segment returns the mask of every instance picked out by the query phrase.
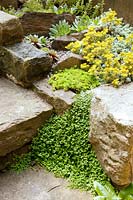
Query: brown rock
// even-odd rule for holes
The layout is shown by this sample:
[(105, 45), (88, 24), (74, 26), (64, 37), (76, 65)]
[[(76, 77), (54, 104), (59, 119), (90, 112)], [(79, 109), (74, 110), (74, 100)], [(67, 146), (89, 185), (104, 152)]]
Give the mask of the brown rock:
[(60, 57), (58, 62), (53, 66), (53, 68), (55, 71), (58, 70), (63, 70), (67, 68), (70, 68), (76, 65), (77, 66), (79, 67), (84, 60), (80, 55), (69, 52), (66, 52), (65, 54)]
[(133, 180), (133, 83), (123, 86), (118, 89), (116, 89), (110, 86), (103, 86), (98, 88), (94, 90), (94, 96), (92, 100), (91, 115), (91, 120), (90, 141), (93, 146), (97, 156), (102, 166), (108, 175), (111, 179), (116, 185), (121, 187), (129, 185)]
[(0, 92), (1, 96), (0, 101), (0, 156), (4, 156), (12, 151), (13, 151), (23, 146), (27, 143), (29, 143), (36, 134), (38, 129), (44, 122), (46, 120), (51, 116), (52, 110), (52, 106), (51, 106), (42, 100), (35, 94), (31, 91), (21, 88), (13, 83), (5, 79), (1, 78), (0, 81)]
[(64, 19), (70, 23), (68, 24), (72, 24), (76, 17), (70, 14), (62, 14), (58, 15), (53, 13), (45, 13), (37, 12), (33, 12), (31, 13), (25, 13), (20, 19), (21, 22), (23, 27), (24, 33), (25, 35), (30, 34), (35, 34), (48, 36), (49, 32), (50, 29), (52, 24), (57, 24), (60, 20), (64, 20)]
[(73, 33), (72, 32), (71, 36), (78, 40), (82, 40), (84, 37), (84, 35), (89, 31), (86, 30), (82, 30), (84, 31)]
[(66, 51), (67, 50), (66, 47), (70, 42), (74, 42), (77, 41), (74, 37), (67, 35), (65, 36), (57, 37), (52, 43), (52, 47), (53, 49), (62, 51), (62, 50)]
[(65, 92), (64, 90), (59, 90), (53, 91), (51, 85), (48, 84), (48, 79), (44, 79), (34, 84), (35, 90), (39, 96), (43, 98), (44, 99), (46, 99), (48, 103), (50, 103), (53, 107), (56, 113), (59, 114), (63, 114), (67, 109), (71, 107), (71, 106), (74, 101), (74, 99), (73, 99), (75, 95), (76, 94), (70, 91)]
[(24, 42), (20, 43), (17, 43), (16, 45), (5, 47), (1, 47), (0, 50), (0, 62), (2, 63), (0, 67), (2, 71), (6, 74), (12, 79), (17, 83), (25, 87), (27, 87), (31, 85), (34, 80), (38, 80), (39, 78), (43, 76), (49, 72), (52, 66), (52, 60), (45, 52), (40, 50), (36, 48), (32, 45)]
[(18, 18), (12, 15), (10, 15), (2, 11), (0, 11), (0, 44), (3, 45), (15, 44), (17, 42), (21, 42), (23, 38), (23, 31), (22, 26)]

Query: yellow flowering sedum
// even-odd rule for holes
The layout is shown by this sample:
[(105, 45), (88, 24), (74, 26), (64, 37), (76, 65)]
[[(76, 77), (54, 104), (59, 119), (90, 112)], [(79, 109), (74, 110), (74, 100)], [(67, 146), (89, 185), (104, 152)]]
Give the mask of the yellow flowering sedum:
[[(102, 28), (98, 28), (96, 25), (88, 27), (88, 31), (85, 35), (85, 36), (81, 41), (77, 41), (69, 44), (66, 48), (71, 50), (72, 52), (76, 53), (81, 54), (86, 61), (86, 62), (80, 65), (81, 69), (88, 71), (90, 75), (94, 75), (99, 79), (105, 82), (106, 83), (110, 83), (114, 86), (117, 87), (128, 80), (129, 81), (132, 79), (133, 75), (133, 33), (127, 36), (127, 38), (118, 35), (116, 36), (110, 34), (110, 30), (108, 26), (103, 26)], [(114, 11), (109, 11), (101, 17), (101, 21), (104, 23), (112, 23), (115, 25), (120, 24), (122, 21), (116, 17), (116, 12)], [(113, 47), (113, 45), (117, 42), (121, 42), (124, 44), (129, 45), (131, 46), (130, 51), (125, 51), (117, 52), (117, 54), (112, 51)]]

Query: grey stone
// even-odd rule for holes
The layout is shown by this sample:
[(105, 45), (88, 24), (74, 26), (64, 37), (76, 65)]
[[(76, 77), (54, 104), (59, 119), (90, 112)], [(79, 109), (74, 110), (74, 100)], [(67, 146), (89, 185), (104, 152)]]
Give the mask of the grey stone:
[(52, 42), (52, 47), (53, 49), (62, 51), (62, 50), (66, 51), (67, 50), (66, 47), (69, 43), (77, 41), (77, 39), (69, 35), (64, 36), (58, 37)]
[(33, 169), (29, 169), (25, 171), (18, 175), (17, 174), (12, 172), (2, 173), (0, 175), (0, 199), (3, 200), (91, 200), (93, 199), (90, 193), (88, 192), (82, 192), (78, 190), (73, 190), (68, 188), (68, 183), (67, 181), (60, 178), (58, 178), (54, 177), (52, 173), (48, 173), (47, 171), (43, 169), (38, 167), (34, 167)]
[(48, 36), (49, 34), (50, 29), (52, 25), (53, 24), (57, 24), (60, 20), (64, 20), (64, 19), (70, 24), (72, 24), (74, 22), (75, 18), (75, 16), (70, 14), (65, 13), (63, 14), (48, 13), (40, 12), (27, 12), (29, 13), (25, 13), (21, 18), (20, 16), (20, 20), (22, 24), (25, 36), (26, 35), (31, 34), (35, 34)]
[(18, 18), (12, 15), (6, 13), (2, 11), (0, 11), (0, 44), (3, 45), (15, 44), (17, 42), (21, 42), (23, 38), (23, 31), (22, 26)]
[(110, 86), (103, 86), (98, 88), (94, 90), (94, 96), (92, 100), (91, 113), (91, 121), (90, 140), (96, 152), (98, 158), (102, 166), (108, 175), (116, 185), (121, 187), (129, 185), (133, 180), (133, 121), (133, 83), (122, 86), (117, 89)]
[(0, 156), (4, 156), (12, 151), (13, 151), (21, 147), (27, 143), (32, 140), (33, 136), (37, 134), (37, 130), (51, 115), (52, 111), (52, 107), (41, 99), (35, 94), (33, 92), (26, 89), (21, 88), (8, 80), (1, 78), (0, 81), (0, 92), (1, 96), (0, 101)]
[(27, 87), (31, 85), (34, 80), (38, 80), (39, 78), (43, 76), (49, 72), (52, 66), (52, 60), (48, 54), (36, 48), (31, 44), (30, 44), (23, 42), (22, 43), (18, 43), (14, 45), (6, 47), (1, 47), (0, 50), (0, 65), (1, 71), (2, 71), (6, 74), (18, 84), (23, 85), (21, 86)]
[(78, 67), (83, 63), (84, 59), (80, 55), (69, 52), (66, 53), (59, 58), (58, 62), (54, 65), (53, 66), (53, 70), (64, 70), (66, 68), (70, 68), (76, 65)]
[(67, 109), (71, 107), (71, 106), (74, 101), (74, 99), (75, 93), (74, 93), (70, 91), (58, 90), (54, 91), (52, 90), (52, 86), (48, 84), (48, 79), (44, 79), (38, 82), (34, 83), (35, 91), (36, 91), (38, 95), (44, 99), (46, 99), (48, 103), (49, 103), (53, 106), (56, 113), (59, 114), (63, 114)]

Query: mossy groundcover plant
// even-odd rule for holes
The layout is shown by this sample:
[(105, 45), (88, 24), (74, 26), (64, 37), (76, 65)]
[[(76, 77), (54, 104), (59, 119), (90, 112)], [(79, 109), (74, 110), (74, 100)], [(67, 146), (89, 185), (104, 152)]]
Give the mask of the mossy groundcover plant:
[(44, 167), (50, 171), (54, 172), (58, 176), (68, 178), (70, 182), (71, 187), (78, 188), (86, 190), (92, 190), (94, 193), (93, 184), (94, 181), (98, 181), (103, 184), (108, 181), (108, 177), (104, 173), (98, 161), (90, 143), (88, 138), (89, 132), (89, 119), (90, 111), (91, 95), (84, 92), (82, 92), (77, 98), (71, 109), (67, 111), (64, 115), (60, 116), (55, 116), (51, 117), (49, 121), (39, 130), (38, 136), (33, 139), (31, 147), (31, 152), (18, 160), (16, 164), (13, 168), (17, 171), (24, 169), (29, 166), (30, 162), (34, 161), (35, 163), (39, 164)]
[(60, 89), (64, 89), (65, 91), (70, 90), (74, 91), (75, 92), (79, 92), (92, 89), (100, 85), (100, 83), (94, 76), (90, 75), (89, 74), (89, 73), (84, 71), (84, 70), (76, 68), (69, 68), (71, 69), (66, 69), (62, 71), (58, 72), (57, 73), (52, 75), (49, 80), (49, 84), (51, 84), (53, 88), (53, 90)]

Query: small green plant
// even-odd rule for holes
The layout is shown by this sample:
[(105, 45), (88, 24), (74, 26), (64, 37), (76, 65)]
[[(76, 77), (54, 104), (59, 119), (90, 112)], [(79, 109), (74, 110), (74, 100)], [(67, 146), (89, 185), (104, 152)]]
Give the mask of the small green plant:
[(90, 76), (88, 73), (81, 69), (75, 68), (69, 68), (71, 69), (66, 69), (63, 71), (57, 73), (51, 76), (49, 80), (49, 84), (51, 84), (54, 90), (57, 89), (71, 90), (77, 92), (88, 90), (96, 87), (100, 85), (99, 81), (93, 76)]
[(24, 154), (21, 156), (15, 156), (14, 159), (15, 163), (13, 164), (11, 164), (10, 168), (12, 171), (16, 171), (18, 173), (22, 172), (22, 171), (27, 169), (31, 164), (32, 161), (31, 156), (31, 152), (30, 152), (26, 154)]
[(50, 33), (49, 34), (51, 39), (58, 38), (56, 37), (67, 35), (70, 33), (70, 26), (66, 20), (62, 20), (64, 21), (59, 21), (59, 23), (55, 25), (53, 24), (51, 28), (50, 29)]
[(73, 32), (80, 32), (87, 29), (90, 24), (90, 17), (88, 15), (84, 15), (84, 16), (79, 17), (81, 16), (77, 16), (75, 20), (72, 25), (71, 30)]
[(114, 189), (112, 185), (109, 183), (105, 183), (104, 187), (100, 182), (94, 181), (94, 187), (96, 191), (99, 196), (95, 197), (94, 200), (121, 200), (116, 194)]
[(76, 8), (76, 12), (74, 12), (78, 15), (82, 15), (81, 16), (85, 14), (86, 16), (87, 14), (90, 18), (94, 18), (98, 16), (103, 12), (104, 0), (100, 0), (100, 2), (99, 2), (95, 5), (93, 0), (88, 0), (87, 2), (84, 0), (78, 0), (75, 7)]
[(99, 196), (95, 197), (94, 200), (133, 200), (133, 186), (132, 182), (127, 188), (121, 190), (118, 195), (116, 193), (113, 187), (110, 183), (106, 183), (104, 186), (100, 183), (96, 181), (94, 181), (94, 187), (96, 191)]
[(123, 189), (119, 192), (119, 197), (123, 200), (133, 200), (133, 183), (131, 183), (127, 188)]
[(39, 37), (38, 35), (29, 35), (25, 37), (25, 40), (30, 43), (34, 45), (34, 46), (38, 48), (42, 48), (46, 46), (47, 38), (46, 38), (43, 36)]
[(26, 12), (43, 12), (44, 10), (43, 4), (42, 4), (41, 0), (29, 0), (25, 2), (22, 9), (23, 13)]

